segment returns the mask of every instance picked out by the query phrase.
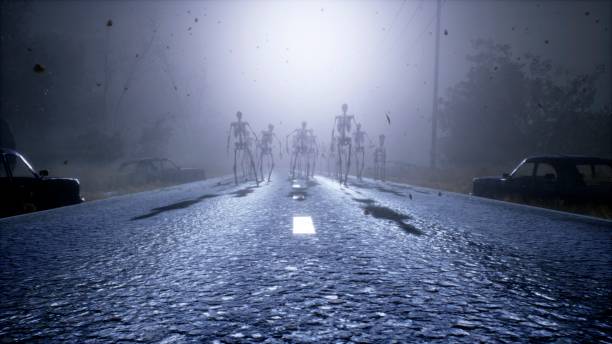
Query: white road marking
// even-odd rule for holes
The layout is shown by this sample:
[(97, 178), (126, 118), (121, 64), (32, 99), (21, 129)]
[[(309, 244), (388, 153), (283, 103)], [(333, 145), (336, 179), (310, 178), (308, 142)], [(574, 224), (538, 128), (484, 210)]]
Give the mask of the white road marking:
[(315, 234), (316, 232), (315, 228), (313, 224), (312, 219), (310, 216), (294, 216), (293, 219), (293, 234)]

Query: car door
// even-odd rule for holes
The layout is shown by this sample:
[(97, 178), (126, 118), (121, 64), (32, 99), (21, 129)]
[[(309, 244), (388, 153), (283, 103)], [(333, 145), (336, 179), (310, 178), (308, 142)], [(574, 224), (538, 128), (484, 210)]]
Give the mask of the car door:
[(546, 162), (538, 162), (535, 167), (535, 171), (533, 185), (533, 197), (540, 199), (553, 199), (559, 197), (560, 185), (559, 172), (553, 164)]
[(40, 189), (40, 179), (25, 160), (21, 156), (9, 153), (4, 155), (5, 164), (6, 164), (10, 182), (9, 190), (12, 198), (11, 202), (14, 202), (18, 208), (25, 212), (37, 210), (39, 206), (37, 200)]
[(518, 196), (524, 200), (530, 199), (533, 195), (533, 190), (535, 166), (535, 162), (523, 162), (513, 171), (509, 178), (506, 179), (504, 190), (506, 194), (512, 197)]
[(12, 215), (15, 213), (15, 209), (14, 194), (8, 172), (8, 167), (5, 161), (4, 154), (0, 154), (0, 217), (3, 217)]

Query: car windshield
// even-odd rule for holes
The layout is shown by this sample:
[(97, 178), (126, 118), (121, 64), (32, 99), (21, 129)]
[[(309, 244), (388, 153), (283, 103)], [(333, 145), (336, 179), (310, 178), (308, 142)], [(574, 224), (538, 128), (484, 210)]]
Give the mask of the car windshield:
[(532, 162), (524, 162), (520, 164), (512, 171), (511, 176), (514, 177), (521, 177), (532, 176), (535, 164)]
[(6, 154), (5, 157), (8, 168), (12, 177), (27, 177), (32, 178), (37, 176), (34, 170), (30, 164), (24, 159), (20, 156), (12, 154)]

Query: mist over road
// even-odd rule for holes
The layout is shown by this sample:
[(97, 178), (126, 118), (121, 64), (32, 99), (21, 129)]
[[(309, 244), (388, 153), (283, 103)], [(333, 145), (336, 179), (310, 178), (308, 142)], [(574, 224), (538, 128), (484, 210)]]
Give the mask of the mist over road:
[(352, 181), (347, 189), (322, 176), (310, 183), (288, 181), (278, 172), (270, 184), (234, 186), (230, 177), (226, 177), (0, 220), (0, 340), (32, 342), (127, 342), (146, 341), (183, 342), (300, 342), (459, 341), (463, 342), (524, 341), (599, 341), (611, 337), (612, 235), (610, 222), (394, 183)]

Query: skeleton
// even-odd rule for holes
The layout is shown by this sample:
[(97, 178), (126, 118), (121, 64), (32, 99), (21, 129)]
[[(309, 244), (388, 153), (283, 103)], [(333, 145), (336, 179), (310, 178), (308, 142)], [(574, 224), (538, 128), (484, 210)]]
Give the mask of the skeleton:
[(379, 146), (375, 148), (374, 153), (374, 166), (375, 178), (380, 180), (385, 181), (386, 175), (385, 171), (386, 157), (386, 149), (384, 146), (385, 139), (385, 135), (380, 134), (379, 139)]
[(357, 178), (360, 180), (362, 179), (363, 170), (365, 166), (365, 142), (366, 136), (372, 148), (374, 145), (365, 131), (361, 130), (361, 125), (359, 122), (356, 127), (356, 130), (353, 134), (353, 142), (355, 149), (355, 165)]
[(352, 122), (353, 123), (357, 124), (353, 115), (347, 115), (348, 105), (343, 103), (342, 108), (343, 114), (335, 117), (332, 133), (332, 140), (335, 136), (335, 130), (338, 129), (337, 146), (337, 164), (339, 179), (340, 183), (346, 185), (350, 168), (350, 163), (352, 151), (351, 137), (350, 135)]
[(274, 132), (274, 125), (268, 124), (268, 130), (262, 131), (261, 135), (261, 139), (259, 142), (259, 165), (260, 177), (264, 178), (263, 170), (264, 160), (268, 161), (267, 162), (268, 176), (267, 180), (270, 182), (272, 171), (275, 165), (274, 162), (273, 148), (274, 140), (275, 138), (279, 145), (279, 155), (282, 160), (282, 144), (280, 140)]
[(331, 139), (331, 143), (327, 154), (327, 168), (328, 176), (333, 177), (338, 179), (340, 178), (338, 174), (337, 163), (337, 139), (334, 135)]
[(319, 153), (319, 147), (313, 130), (309, 129), (307, 132), (307, 177), (313, 178), (316, 168), (316, 163)]
[(306, 129), (307, 123), (303, 121), (301, 128), (296, 129), (286, 136), (286, 143), (287, 153), (289, 153), (288, 141), (291, 136), (292, 140), (292, 149), (290, 162), (291, 178), (295, 179), (297, 169), (298, 176), (303, 176), (303, 165), (306, 165), (306, 177), (310, 176), (310, 172), (309, 149), (309, 130)]
[(247, 121), (242, 121), (242, 114), (239, 110), (236, 114), (237, 121), (231, 123), (230, 125), (227, 143), (227, 151), (229, 155), (231, 137), (233, 133), (234, 141), (234, 158), (233, 171), (235, 179), (235, 184), (238, 184), (237, 164), (240, 162), (244, 178), (248, 175), (248, 171), (251, 171), (258, 186), (259, 186), (259, 181), (257, 175), (252, 153), (251, 151), (252, 141), (249, 134), (252, 133), (257, 141), (257, 136)]

